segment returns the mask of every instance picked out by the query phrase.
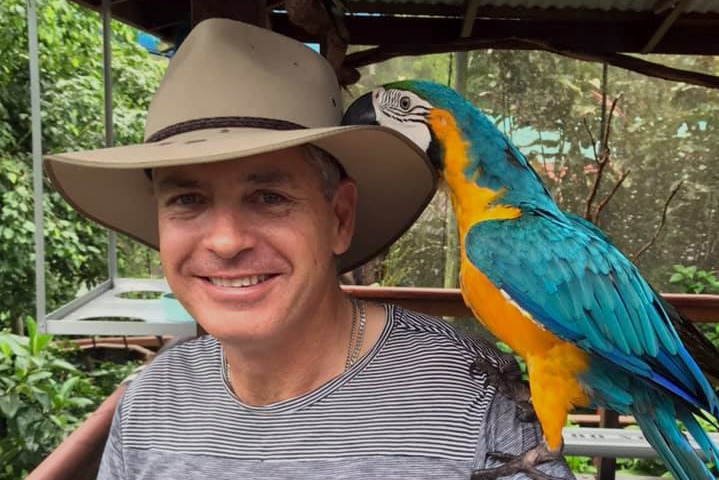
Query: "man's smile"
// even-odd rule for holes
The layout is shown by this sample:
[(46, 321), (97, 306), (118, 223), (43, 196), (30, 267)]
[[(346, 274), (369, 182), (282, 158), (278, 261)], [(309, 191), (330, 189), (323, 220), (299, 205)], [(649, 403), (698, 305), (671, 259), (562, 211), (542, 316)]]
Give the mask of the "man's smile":
[(233, 278), (223, 277), (207, 277), (207, 280), (214, 285), (224, 287), (244, 287), (253, 286), (264, 282), (272, 277), (273, 275), (263, 274), (261, 275), (253, 275)]

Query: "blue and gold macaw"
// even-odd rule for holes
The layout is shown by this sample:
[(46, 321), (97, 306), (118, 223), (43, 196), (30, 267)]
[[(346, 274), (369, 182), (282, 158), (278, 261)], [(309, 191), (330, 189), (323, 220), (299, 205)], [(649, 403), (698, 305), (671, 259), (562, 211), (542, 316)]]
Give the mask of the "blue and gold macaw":
[[(569, 411), (578, 406), (598, 405), (634, 415), (643, 432), (678, 480), (714, 479), (712, 474), (678, 427), (676, 420), (680, 420), (711, 462), (719, 466), (719, 451), (698, 423), (694, 415), (718, 418), (719, 402), (713, 389), (679, 338), (662, 301), (630, 261), (613, 246), (599, 229), (579, 218), (561, 211), (525, 158), (480, 111), (448, 87), (424, 81), (402, 81), (378, 88), (355, 101), (345, 115), (344, 124), (378, 124), (400, 131), (425, 150), (447, 184), (457, 220), (461, 250), (460, 276), (463, 298), (487, 329), (521, 356), (527, 363), (532, 405), (543, 430), (545, 443), (526, 455), (544, 460), (561, 454), (562, 432)], [(491, 478), (497, 471), (476, 472), (475, 478)], [(541, 476), (534, 468), (524, 471), (536, 479)]]

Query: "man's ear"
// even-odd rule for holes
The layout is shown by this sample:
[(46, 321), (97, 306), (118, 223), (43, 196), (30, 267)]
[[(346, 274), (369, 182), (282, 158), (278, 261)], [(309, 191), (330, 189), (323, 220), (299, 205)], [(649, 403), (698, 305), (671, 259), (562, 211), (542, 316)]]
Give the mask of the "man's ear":
[(332, 208), (335, 220), (334, 229), (334, 241), (332, 245), (333, 253), (338, 256), (346, 252), (351, 243), (354, 232), (355, 220), (355, 212), (357, 200), (357, 188), (355, 182), (349, 179), (342, 179), (338, 186), (332, 202)]

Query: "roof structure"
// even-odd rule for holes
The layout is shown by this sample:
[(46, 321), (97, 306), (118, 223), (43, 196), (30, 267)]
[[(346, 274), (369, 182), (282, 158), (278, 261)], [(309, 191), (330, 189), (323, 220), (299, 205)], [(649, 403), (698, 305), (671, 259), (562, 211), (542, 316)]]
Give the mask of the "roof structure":
[[(516, 49), (543, 50), (584, 60), (601, 62), (670, 80), (676, 80), (719, 89), (719, 78), (712, 75), (675, 69), (627, 55), (641, 53), (719, 55), (719, 0), (171, 0), (107, 0), (114, 18), (157, 36), (173, 45), (199, 20), (213, 16), (240, 19), (257, 24), (302, 41), (319, 43), (344, 84), (354, 83), (359, 77), (356, 68), (398, 56), (486, 49)], [(88, 8), (100, 10), (104, 0), (71, 0)], [(348, 45), (369, 46), (366, 50), (346, 55)]]
[[(709, 0), (340, 0), (328, 0), (323, 3), (342, 4), (346, 8), (342, 17), (348, 31), (350, 44), (371, 46), (392, 45), (411, 45), (414, 50), (452, 51), (454, 42), (462, 39), (463, 25), (472, 24), (463, 39), (462, 46), (475, 45), (479, 48), (532, 48), (532, 44), (548, 44), (556, 47), (588, 52), (719, 54), (719, 0)], [(113, 0), (111, 10), (115, 18), (170, 41), (176, 38), (178, 29), (186, 28), (191, 19), (193, 4), (198, 0)], [(321, 34), (303, 31), (290, 23), (283, 1), (269, 1), (263, 2), (269, 15), (272, 29), (304, 41), (320, 41)], [(100, 9), (101, 0), (72, 0), (95, 10)], [(224, 0), (228, 7), (240, 9), (247, 0)]]

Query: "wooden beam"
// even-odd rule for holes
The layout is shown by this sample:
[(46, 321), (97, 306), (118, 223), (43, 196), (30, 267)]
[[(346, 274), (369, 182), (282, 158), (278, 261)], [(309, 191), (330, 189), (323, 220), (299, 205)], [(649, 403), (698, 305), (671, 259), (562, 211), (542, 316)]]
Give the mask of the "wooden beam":
[(675, 307), (683, 315), (694, 322), (703, 323), (719, 322), (719, 295), (693, 294), (677, 294), (665, 293), (661, 296)]
[[(657, 29), (656, 13), (652, 12), (602, 12), (586, 9), (553, 9), (494, 7), (480, 7), (475, 22), (474, 34), (469, 39), (478, 43), (477, 48), (514, 48), (510, 38), (549, 43), (584, 52), (641, 52)], [(346, 1), (348, 7), (352, 13), (370, 13), (374, 15), (348, 15), (346, 22), (354, 45), (414, 45), (416, 51), (427, 53), (453, 50), (452, 42), (458, 39), (464, 12), (464, 5), (363, 2)], [(113, 7), (113, 17), (159, 36), (166, 41), (173, 41), (175, 27), (187, 20), (191, 10), (191, 0), (126, 0)], [(707, 13), (686, 13), (677, 20), (653, 49), (653, 53), (696, 54), (719, 55), (719, 44), (716, 40), (716, 32), (719, 28), (719, 14)], [(260, 14), (255, 1), (193, 0), (197, 2), (212, 2), (221, 14), (237, 18), (254, 18)], [(285, 12), (274, 10), (271, 14), (274, 30), (302, 41), (318, 42), (319, 38), (298, 30), (288, 20)], [(99, 9), (99, 0), (72, 0), (95, 11)], [(516, 42), (516, 49), (533, 48), (520, 42)]]
[[(379, 302), (394, 303), (415, 310), (437, 316), (473, 317), (471, 310), (465, 305), (459, 289), (387, 287), (353, 286), (343, 285), (342, 289), (356, 298)], [(666, 293), (661, 296), (675, 307), (686, 318), (697, 323), (719, 323), (719, 295), (675, 294)]]
[(163, 0), (128, 0), (121, 3), (112, 5), (112, 14), (114, 18), (127, 19), (126, 23), (161, 37), (164, 41), (174, 41), (175, 28), (190, 20), (190, 0), (174, 0), (170, 2)]
[(500, 43), (494, 40), (480, 41), (476, 39), (460, 39), (445, 43), (439, 43), (428, 46), (422, 46), (409, 44), (393, 45), (387, 45), (350, 54), (345, 61), (345, 65), (354, 68), (384, 61), (399, 56), (407, 56), (486, 49), (542, 50), (580, 60), (607, 63), (613, 66), (637, 72), (648, 76), (686, 83), (715, 89), (719, 88), (719, 76), (670, 67), (631, 56), (612, 52), (602, 52), (582, 51), (564, 47), (555, 46), (549, 43), (517, 38), (509, 38)]
[[(592, 21), (540, 22), (529, 22), (513, 20), (476, 18), (473, 33), (466, 41), (477, 44), (480, 48), (503, 48), (509, 39), (521, 39), (536, 42), (542, 42), (588, 52), (639, 52), (656, 28), (656, 22), (647, 21), (616, 24)], [(430, 53), (441, 51), (450, 51), (459, 37), (463, 18), (402, 17), (388, 16), (349, 16), (344, 19), (355, 45), (379, 45), (391, 47), (411, 47), (415, 52)], [(701, 54), (719, 54), (719, 44), (716, 40), (716, 32), (719, 27), (719, 16), (714, 16), (712, 22), (691, 21), (683, 16), (654, 49), (654, 53)], [(274, 12), (273, 23), (276, 31), (289, 35), (288, 22), (282, 13)], [(306, 34), (297, 39), (303, 41), (318, 41), (311, 36)]]
[(576, 52), (571, 50), (552, 48), (550, 47), (545, 50), (555, 53), (585, 61), (593, 61), (603, 63), (607, 63), (613, 66), (633, 71), (649, 76), (666, 80), (686, 83), (700, 86), (708, 88), (719, 89), (719, 76), (701, 73), (688, 70), (671, 67), (648, 61), (632, 56), (608, 52), (604, 53), (598, 52), (594, 53), (588, 52)]
[(651, 52), (666, 34), (671, 27), (688, 6), (691, 0), (680, 0), (679, 2), (665, 18), (645, 46), (642, 48), (641, 53), (646, 54)]
[[(637, 22), (653, 20), (659, 12), (655, 10), (636, 11), (604, 10), (588, 8), (552, 8), (501, 6), (492, 6), (482, 5), (478, 11), (478, 17), (485, 19), (512, 19), (522, 21), (591, 21), (616, 23)], [(343, 0), (344, 4), (351, 14), (376, 14), (415, 16), (430, 16), (462, 18), (466, 10), (466, 3), (459, 2), (451, 4), (441, 2), (427, 3), (401, 2), (403, 1), (388, 2)], [(703, 16), (706, 14), (694, 14)]]
[(217, 0), (191, 0), (191, 20), (192, 26), (196, 25), (203, 20), (211, 18), (224, 18), (238, 20), (258, 26), (267, 27), (266, 3), (265, 0), (245, 0), (239, 1)]
[(467, 0), (466, 12), (463, 17), (462, 26), (460, 33), (460, 38), (466, 38), (472, 35), (479, 5), (479, 0)]

